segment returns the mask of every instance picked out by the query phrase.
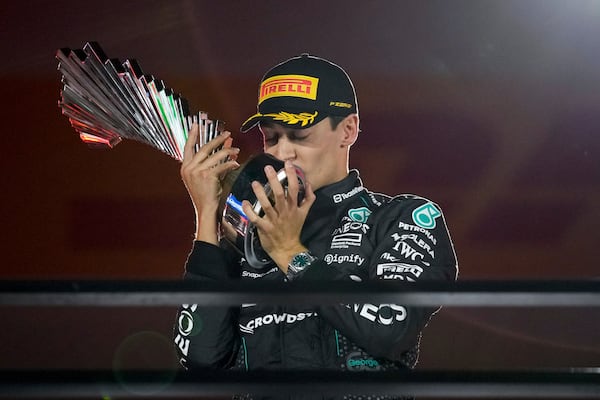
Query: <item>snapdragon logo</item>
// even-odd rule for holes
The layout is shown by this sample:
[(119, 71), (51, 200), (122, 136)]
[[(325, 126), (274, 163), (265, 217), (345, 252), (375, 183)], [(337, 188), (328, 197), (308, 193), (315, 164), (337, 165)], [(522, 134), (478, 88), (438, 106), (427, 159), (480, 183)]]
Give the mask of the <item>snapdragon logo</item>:
[(353, 352), (348, 355), (346, 363), (348, 370), (355, 371), (375, 371), (381, 369), (380, 363), (376, 360), (372, 358), (368, 358), (363, 354), (359, 352)]
[(278, 269), (277, 267), (273, 267), (273, 268), (263, 273), (250, 272), (250, 271), (243, 270), (242, 273), (242, 277), (248, 277), (254, 279), (258, 279), (263, 277), (266, 275), (276, 272)]
[(317, 312), (299, 312), (301, 313), (293, 314), (284, 313), (280, 314), (269, 314), (257, 317), (249, 321), (246, 325), (240, 324), (239, 326), (241, 332), (249, 334), (253, 334), (255, 329), (264, 326), (274, 324), (282, 324), (280, 323), (292, 324), (304, 320), (304, 319), (317, 316)]

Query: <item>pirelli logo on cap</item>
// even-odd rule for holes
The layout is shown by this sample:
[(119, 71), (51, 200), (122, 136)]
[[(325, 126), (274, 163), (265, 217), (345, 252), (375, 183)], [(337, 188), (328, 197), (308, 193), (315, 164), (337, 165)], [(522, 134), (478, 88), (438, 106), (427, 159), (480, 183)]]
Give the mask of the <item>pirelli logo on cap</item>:
[(316, 101), (319, 78), (301, 75), (279, 75), (268, 78), (260, 85), (259, 104), (265, 100), (274, 97), (279, 97), (283, 96), (304, 98)]

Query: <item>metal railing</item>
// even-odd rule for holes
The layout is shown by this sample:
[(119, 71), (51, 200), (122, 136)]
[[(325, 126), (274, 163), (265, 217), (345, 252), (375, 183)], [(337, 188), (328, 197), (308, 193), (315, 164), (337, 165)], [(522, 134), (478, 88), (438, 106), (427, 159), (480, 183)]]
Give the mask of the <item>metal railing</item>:
[(465, 306), (482, 307), (505, 306), (515, 307), (600, 306), (600, 281), (499, 281), (419, 282), (415, 283), (371, 281), (358, 284), (353, 282), (311, 282), (309, 286), (297, 284), (250, 282), (228, 282), (158, 281), (1, 281), (0, 286), (0, 305), (23, 306), (54, 306), (58, 305), (73, 306), (158, 306), (188, 304), (200, 304), (210, 306), (237, 305), (245, 303), (258, 303), (288, 305), (293, 304), (304, 305), (348, 303), (394, 303), (419, 306)]
[[(560, 370), (454, 371), (366, 372), (290, 371), (206, 371), (192, 376), (179, 371), (127, 371), (126, 380), (110, 371), (65, 371), (5, 370), (0, 372), (0, 398), (105, 398), (109, 397), (132, 398), (192, 398), (250, 393), (261, 395), (276, 395), (296, 393), (330, 395), (345, 393), (368, 393), (372, 396), (385, 395), (419, 396), (441, 398), (600, 398), (600, 369), (565, 368)], [(407, 284), (402, 282), (368, 282), (364, 283), (312, 282), (310, 287), (297, 284), (273, 284), (230, 282), (226, 284), (182, 281), (2, 281), (0, 285), (0, 307), (79, 306), (113, 307), (118, 306), (164, 306), (195, 303), (210, 306), (228, 306), (246, 303), (283, 304), (394, 303), (417, 306), (520, 307), (600, 307), (600, 281), (533, 281), (425, 282)]]

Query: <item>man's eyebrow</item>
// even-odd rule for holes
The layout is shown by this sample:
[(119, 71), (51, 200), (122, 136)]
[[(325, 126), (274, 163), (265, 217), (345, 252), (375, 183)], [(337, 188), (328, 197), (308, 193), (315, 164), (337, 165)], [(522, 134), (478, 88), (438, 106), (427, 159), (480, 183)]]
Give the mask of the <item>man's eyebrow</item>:
[(283, 134), (288, 135), (294, 135), (299, 134), (297, 133), (303, 130), (301, 129), (289, 128), (281, 125), (269, 122), (265, 122), (260, 124), (260, 128), (264, 128), (276, 130), (278, 128), (280, 128)]
[(271, 128), (275, 125), (273, 123), (269, 122), (262, 122), (258, 125), (261, 127)]

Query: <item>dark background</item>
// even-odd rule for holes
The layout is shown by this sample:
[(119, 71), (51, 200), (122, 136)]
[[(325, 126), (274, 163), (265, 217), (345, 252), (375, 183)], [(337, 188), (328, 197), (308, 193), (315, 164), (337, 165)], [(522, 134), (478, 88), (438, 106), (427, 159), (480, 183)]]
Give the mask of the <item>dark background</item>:
[[(137, 58), (145, 71), (162, 79), (189, 100), (193, 110), (203, 110), (227, 123), (244, 158), (261, 150), (259, 134), (239, 135), (238, 126), (255, 110), (257, 86), (262, 74), (273, 64), (306, 51), (343, 65), (354, 81), (359, 99), (362, 133), (352, 152), (351, 166), (359, 168), (367, 188), (388, 193), (416, 193), (433, 199), (442, 206), (458, 253), (461, 280), (596, 279), (598, 275), (600, 212), (600, 2), (593, 0), (546, 1), (185, 1), (24, 1), (4, 3), (0, 12), (0, 84), (3, 90), (1, 174), (2, 279), (179, 279), (193, 237), (193, 210), (179, 176), (179, 163), (154, 149), (127, 140), (112, 150), (96, 151), (86, 148), (56, 105), (61, 84), (54, 53), (61, 47), (80, 48), (89, 40), (98, 41), (111, 58)], [(420, 368), (481, 369), (600, 367), (599, 313), (595, 308), (445, 308), (438, 314), (424, 333)], [(123, 365), (165, 365), (171, 362), (169, 339), (175, 308), (9, 308), (1, 308), (0, 368), (119, 368)]]

